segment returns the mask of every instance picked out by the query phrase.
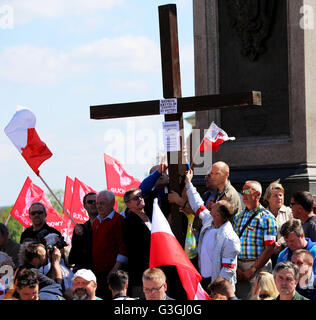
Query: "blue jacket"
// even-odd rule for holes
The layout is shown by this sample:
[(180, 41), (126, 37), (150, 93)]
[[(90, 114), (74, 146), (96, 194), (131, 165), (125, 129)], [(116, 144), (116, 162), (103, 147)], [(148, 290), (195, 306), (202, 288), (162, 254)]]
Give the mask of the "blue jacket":
[[(316, 242), (313, 242), (308, 238), (305, 239), (308, 241), (307, 246), (303, 249), (310, 251), (314, 258), (313, 271), (315, 276), (316, 274)], [(288, 248), (286, 248), (282, 251), (281, 251), (278, 257), (277, 264), (280, 262), (289, 261), (291, 260), (292, 255), (293, 251)]]
[(148, 216), (149, 216), (150, 220), (152, 216), (153, 204), (153, 200), (158, 197), (158, 204), (160, 208), (166, 217), (169, 215), (170, 211), (170, 205), (168, 201), (168, 191), (164, 188), (158, 189), (154, 188), (155, 185), (158, 180), (161, 176), (157, 169), (156, 171), (155, 171), (143, 180), (139, 187), (139, 189), (141, 189), (145, 202), (145, 211)]

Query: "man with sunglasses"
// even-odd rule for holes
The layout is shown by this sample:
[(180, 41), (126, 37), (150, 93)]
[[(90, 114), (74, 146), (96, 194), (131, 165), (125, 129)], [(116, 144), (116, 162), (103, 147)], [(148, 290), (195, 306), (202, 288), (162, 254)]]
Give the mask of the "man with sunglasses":
[(122, 223), (123, 240), (126, 246), (128, 259), (128, 270), (129, 280), (128, 295), (132, 297), (143, 297), (142, 284), (142, 274), (149, 266), (150, 245), (151, 229), (151, 221), (152, 215), (147, 213), (145, 210), (145, 200), (143, 199), (142, 190), (134, 188), (125, 192), (124, 197), (124, 201), (127, 208), (125, 218)]
[(277, 223), (274, 215), (260, 204), (260, 199), (262, 192), (262, 188), (260, 183), (256, 181), (246, 181), (242, 190), (242, 199), (245, 205), (245, 209), (235, 215), (233, 221), (234, 229), (240, 239), (241, 245), (241, 250), (238, 257), (236, 295), (242, 299), (247, 299), (250, 291), (255, 273), (261, 270), (272, 272), (272, 266), (271, 257), (274, 251), (274, 247), (276, 242), (277, 228)]
[(35, 202), (30, 206), (29, 211), (29, 217), (32, 223), (32, 226), (28, 227), (21, 235), (20, 241), (21, 245), (24, 241), (29, 241), (33, 240), (38, 241), (38, 236), (39, 232), (47, 234), (54, 233), (61, 237), (61, 233), (57, 230), (54, 228), (49, 226), (46, 222), (46, 217), (47, 215), (45, 206), (41, 203), (39, 202)]
[(71, 249), (69, 255), (69, 263), (74, 265), (74, 272), (80, 269), (92, 269), (92, 225), (94, 221), (98, 214), (96, 206), (96, 192), (89, 192), (84, 196), (83, 201), (83, 207), (87, 212), (90, 219), (83, 224), (77, 224), (75, 227), (72, 238), (72, 244)]

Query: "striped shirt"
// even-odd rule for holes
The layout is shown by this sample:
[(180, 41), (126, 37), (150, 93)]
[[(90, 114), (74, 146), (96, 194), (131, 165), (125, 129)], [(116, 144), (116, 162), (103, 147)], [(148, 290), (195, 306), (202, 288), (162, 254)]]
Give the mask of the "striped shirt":
[(245, 224), (255, 211), (257, 214), (250, 223), (244, 231), (240, 238), (241, 246), (241, 250), (238, 257), (240, 259), (257, 259), (268, 245), (274, 245), (276, 240), (277, 230), (278, 229), (276, 220), (273, 214), (261, 205), (258, 206), (258, 207), (250, 211), (246, 208), (242, 211), (234, 216), (233, 224), (235, 232), (239, 235), (240, 232)]

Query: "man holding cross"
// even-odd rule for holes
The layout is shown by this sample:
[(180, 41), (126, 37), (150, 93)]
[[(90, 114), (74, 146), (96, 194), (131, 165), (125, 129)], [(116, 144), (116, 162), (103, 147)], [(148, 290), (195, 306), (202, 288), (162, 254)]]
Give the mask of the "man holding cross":
[[(182, 98), (181, 87), (178, 38), (177, 18), (176, 5), (172, 4), (169, 5), (159, 6), (159, 15), (160, 35), (163, 90), (163, 95), (165, 99), (177, 98), (173, 100), (174, 107), (172, 113), (162, 113), (160, 107), (164, 101), (159, 100), (97, 106), (90, 106), (90, 119), (105, 119), (163, 114), (167, 123), (173, 122), (180, 131), (183, 129), (182, 113), (186, 112), (218, 109), (223, 108), (255, 106), (261, 106), (261, 96), (260, 92), (252, 92), (227, 94), (209, 95), (194, 97)], [(180, 186), (179, 182), (185, 171), (185, 165), (182, 160), (182, 148), (180, 139), (178, 149), (172, 150), (167, 150), (169, 177), (169, 189), (181, 194)], [(168, 218), (170, 224), (173, 232), (181, 245), (184, 245), (186, 232), (186, 223), (184, 223), (183, 216), (179, 214), (179, 209), (177, 205), (171, 204), (171, 212)]]

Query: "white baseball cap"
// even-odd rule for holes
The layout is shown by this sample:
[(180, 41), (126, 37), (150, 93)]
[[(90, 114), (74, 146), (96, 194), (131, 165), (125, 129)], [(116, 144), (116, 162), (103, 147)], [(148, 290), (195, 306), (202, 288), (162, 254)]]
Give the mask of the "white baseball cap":
[(78, 277), (80, 277), (86, 280), (87, 281), (94, 281), (95, 283), (97, 282), (96, 277), (92, 271), (87, 269), (81, 269), (79, 270), (78, 270), (75, 274), (73, 278), (73, 280)]

